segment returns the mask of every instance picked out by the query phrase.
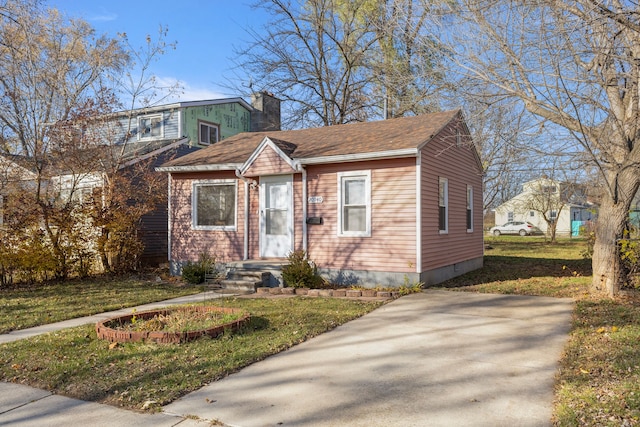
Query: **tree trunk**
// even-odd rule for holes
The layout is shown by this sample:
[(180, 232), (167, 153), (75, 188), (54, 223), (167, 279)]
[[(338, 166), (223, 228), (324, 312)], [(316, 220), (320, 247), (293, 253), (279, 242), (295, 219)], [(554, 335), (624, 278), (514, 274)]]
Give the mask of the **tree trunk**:
[(613, 297), (618, 293), (622, 285), (626, 281), (623, 272), (618, 241), (623, 237), (623, 233), (628, 216), (631, 198), (614, 203), (608, 194), (603, 197), (599, 212), (599, 217), (596, 224), (596, 237), (593, 250), (592, 265), (593, 272), (592, 285), (592, 290)]

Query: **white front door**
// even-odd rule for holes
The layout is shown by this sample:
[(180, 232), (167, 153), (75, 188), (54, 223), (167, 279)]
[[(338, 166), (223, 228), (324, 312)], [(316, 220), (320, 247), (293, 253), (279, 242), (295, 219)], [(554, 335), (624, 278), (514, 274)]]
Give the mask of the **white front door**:
[(286, 258), (293, 249), (293, 220), (292, 175), (283, 176), (263, 177), (260, 180), (260, 247), (261, 257), (270, 258)]

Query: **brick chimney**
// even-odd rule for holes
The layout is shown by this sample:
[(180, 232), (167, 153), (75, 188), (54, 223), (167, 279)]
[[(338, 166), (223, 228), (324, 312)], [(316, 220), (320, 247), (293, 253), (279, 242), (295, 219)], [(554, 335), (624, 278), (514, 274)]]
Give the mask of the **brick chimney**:
[(264, 91), (251, 94), (251, 104), (254, 109), (251, 113), (251, 132), (264, 131), (272, 131), (281, 129), (281, 119), (280, 100), (271, 93)]

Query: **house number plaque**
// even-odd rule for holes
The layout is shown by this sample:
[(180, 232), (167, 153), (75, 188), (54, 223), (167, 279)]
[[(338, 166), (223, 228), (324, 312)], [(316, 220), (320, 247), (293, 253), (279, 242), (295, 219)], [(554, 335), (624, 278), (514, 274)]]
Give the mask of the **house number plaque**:
[(308, 203), (313, 204), (318, 204), (323, 203), (323, 197), (321, 196), (312, 196), (308, 198)]

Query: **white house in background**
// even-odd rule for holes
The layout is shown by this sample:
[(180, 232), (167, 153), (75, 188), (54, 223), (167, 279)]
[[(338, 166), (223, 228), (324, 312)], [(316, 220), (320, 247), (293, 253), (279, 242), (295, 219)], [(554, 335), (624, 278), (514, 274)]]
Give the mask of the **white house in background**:
[(587, 201), (586, 193), (583, 187), (575, 184), (551, 179), (546, 177), (524, 183), (522, 192), (495, 209), (495, 222), (497, 226), (513, 221), (521, 221), (528, 222), (539, 228), (546, 234), (550, 233), (549, 226), (543, 215), (556, 222), (556, 236), (577, 236), (581, 226), (585, 226), (591, 221), (595, 220), (597, 210), (596, 206)]

